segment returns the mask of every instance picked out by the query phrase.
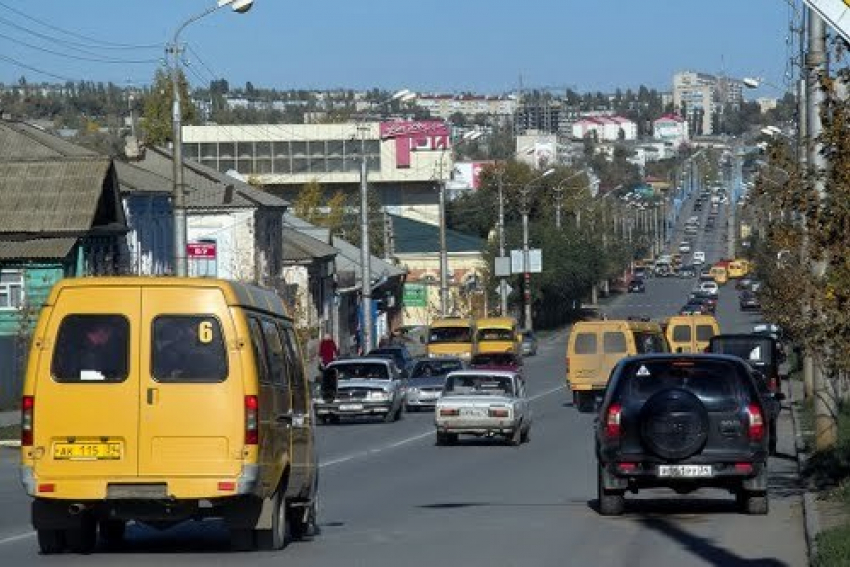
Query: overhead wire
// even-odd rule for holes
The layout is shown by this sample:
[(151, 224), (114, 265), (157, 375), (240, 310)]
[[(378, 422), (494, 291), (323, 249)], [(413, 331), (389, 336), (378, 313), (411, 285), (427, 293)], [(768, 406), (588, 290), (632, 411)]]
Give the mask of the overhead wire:
[(77, 80), (74, 79), (43, 70), (17, 60), (8, 56), (0, 54), (0, 60), (4, 60), (22, 68), (47, 76), (67, 82), (73, 82)]
[[(135, 60), (107, 58), (100, 57), (93, 53), (86, 51), (84, 53), (91, 53), (91, 57), (70, 54), (57, 51), (30, 43), (8, 35), (0, 33), (0, 38), (6, 39), (24, 47), (38, 51), (69, 59), (84, 61), (97, 62), (111, 64), (145, 64), (158, 63), (158, 59)], [(0, 17), (0, 24), (4, 20)]]
[(129, 50), (140, 49), (162, 49), (162, 44), (126, 44), (108, 41), (102, 41), (92, 37), (59, 27), (43, 20), (39, 19), (11, 6), (4, 2), (0, 1), (0, 6), (12, 12), (25, 19), (57, 32), (88, 41), (94, 45), (90, 45), (53, 38), (53, 41), (62, 42), (71, 45), (76, 45), (86, 47), (95, 46), (102, 49)]

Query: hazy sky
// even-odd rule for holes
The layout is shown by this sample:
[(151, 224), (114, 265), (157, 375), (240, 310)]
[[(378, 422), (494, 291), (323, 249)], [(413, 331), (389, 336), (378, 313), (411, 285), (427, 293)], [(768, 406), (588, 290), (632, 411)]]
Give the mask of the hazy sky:
[[(669, 91), (673, 72), (688, 69), (739, 76), (760, 76), (779, 86), (784, 85), (788, 55), (789, 0), (547, 0), (527, 1), (491, 0), (439, 0), (408, 2), (385, 0), (256, 0), (253, 10), (241, 16), (225, 8), (189, 26), (180, 37), (193, 49), (186, 57), (192, 70), (188, 75), (193, 84), (206, 83), (213, 76), (227, 78), (231, 84), (287, 88), (376, 87), (451, 92), (467, 90), (496, 93), (516, 89), (521, 76), (525, 87), (570, 87), (580, 91), (635, 87), (642, 84)], [(30, 82), (59, 79), (21, 67), (18, 63), (64, 78), (147, 84), (163, 57), (163, 46), (181, 22), (215, 4), (215, 0), (0, 0), (0, 82), (14, 82), (24, 74)]]

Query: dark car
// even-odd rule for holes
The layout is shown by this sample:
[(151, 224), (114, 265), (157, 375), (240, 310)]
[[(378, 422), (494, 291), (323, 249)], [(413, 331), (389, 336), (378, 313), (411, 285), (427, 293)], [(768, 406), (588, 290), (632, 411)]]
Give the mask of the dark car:
[(715, 314), (717, 303), (717, 296), (711, 292), (703, 291), (693, 291), (689, 297), (689, 302), (694, 303), (702, 303), (706, 308), (708, 314)]
[(628, 293), (645, 293), (646, 291), (645, 281), (642, 279), (632, 279), (628, 285)]
[(598, 504), (601, 515), (622, 515), (627, 490), (636, 493), (643, 489), (665, 487), (682, 494), (709, 487), (726, 489), (735, 495), (741, 511), (748, 514), (764, 514), (768, 513), (767, 470), (769, 436), (767, 425), (768, 409), (756, 383), (753, 369), (736, 356), (700, 355), (646, 355), (624, 359), (614, 368), (597, 420), (595, 443), (598, 466)]
[(522, 337), (521, 350), (523, 356), (536, 356), (538, 349), (538, 341), (534, 331), (522, 331)]
[(709, 314), (708, 307), (701, 302), (690, 302), (690, 301), (682, 307), (679, 311), (679, 315), (700, 315)]
[(740, 309), (742, 311), (757, 311), (761, 309), (761, 305), (757, 295), (753, 291), (745, 290), (740, 293), (739, 299)]
[(784, 396), (781, 392), (781, 384), (779, 368), (784, 359), (776, 339), (765, 335), (753, 334), (722, 334), (711, 337), (707, 352), (737, 356), (753, 367), (759, 388), (768, 405), (770, 417), (770, 454), (776, 454), (777, 433), (776, 424), (781, 408), (781, 402)]
[(422, 359), (415, 362), (407, 382), (406, 408), (408, 412), (415, 411), (425, 408), (430, 409), (434, 407), (441, 396), (447, 374), (451, 372), (464, 369), (462, 359), (454, 357), (439, 357), (441, 358)]
[(754, 278), (750, 276), (744, 276), (744, 277), (737, 279), (735, 285), (735, 289), (740, 291), (741, 290), (749, 289), (750, 286)]
[(682, 265), (679, 269), (679, 276), (683, 278), (693, 278), (697, 276), (697, 268), (693, 265)]
[(522, 372), (523, 368), (522, 356), (508, 352), (494, 352), (492, 353), (480, 353), (473, 356), (470, 361), (469, 365), (470, 369), (483, 370), (493, 370), (517, 372)]
[(413, 359), (406, 347), (401, 345), (395, 345), (393, 346), (381, 347), (374, 349), (368, 353), (369, 357), (387, 358), (393, 360), (402, 378), (407, 378), (413, 363)]

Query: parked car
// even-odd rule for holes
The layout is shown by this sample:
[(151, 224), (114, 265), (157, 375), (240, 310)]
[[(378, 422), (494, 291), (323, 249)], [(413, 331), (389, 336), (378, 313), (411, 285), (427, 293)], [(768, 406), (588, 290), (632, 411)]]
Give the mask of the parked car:
[(624, 511), (625, 491), (638, 492), (643, 489), (665, 487), (683, 494), (705, 487), (725, 488), (734, 494), (741, 511), (748, 514), (767, 514), (769, 505), (767, 468), (769, 437), (767, 425), (768, 409), (756, 383), (753, 369), (736, 356), (702, 355), (646, 355), (623, 360), (615, 368), (599, 412), (595, 440), (598, 469), (598, 504), (601, 515), (619, 515)]
[(424, 409), (432, 409), (441, 396), (446, 377), (450, 372), (464, 369), (463, 361), (456, 357), (442, 357), (444, 358), (424, 359), (415, 362), (406, 385), (406, 408), (408, 412)]
[(696, 277), (697, 273), (697, 268), (693, 265), (682, 265), (679, 269), (678, 273), (679, 277), (684, 278), (692, 278)]
[(413, 365), (414, 360), (405, 346), (399, 345), (393, 345), (389, 346), (381, 347), (371, 350), (368, 354), (369, 357), (373, 357), (388, 358), (394, 362), (402, 378), (407, 378)]
[(689, 297), (689, 302), (700, 303), (706, 306), (707, 309), (710, 314), (714, 314), (716, 310), (718, 299), (717, 301), (717, 296), (708, 292), (698, 290), (691, 293)]
[(716, 281), (700, 281), (696, 291), (700, 291), (714, 295), (716, 297), (719, 292), (719, 287)]
[(678, 250), (682, 253), (687, 253), (691, 251), (691, 245), (688, 241), (684, 241), (679, 244)]
[(740, 293), (739, 299), (740, 309), (742, 311), (757, 311), (761, 309), (760, 302), (757, 295), (753, 291), (745, 290)]
[(646, 291), (645, 281), (642, 279), (633, 279), (629, 282), (627, 292), (630, 293), (645, 293)]
[(742, 290), (749, 289), (751, 284), (755, 279), (751, 276), (744, 276), (737, 280), (735, 286), (736, 290)]
[(457, 442), (459, 435), (473, 435), (477, 437), (503, 437), (510, 445), (518, 445), (529, 440), (532, 416), (523, 378), (519, 373), (502, 371), (466, 370), (449, 373), (442, 395), (435, 410), (436, 440), (438, 445), (451, 445)]
[(382, 417), (386, 422), (396, 421), (401, 418), (405, 403), (405, 386), (397, 368), (393, 361), (387, 358), (371, 357), (336, 360), (329, 364), (323, 372), (321, 388), (314, 402), (314, 407), (317, 418), (323, 423), (338, 423), (342, 417)]
[(710, 314), (708, 307), (701, 302), (694, 302), (690, 301), (682, 307), (679, 311), (679, 315), (699, 315)]
[(537, 337), (533, 331), (522, 331), (522, 339), (521, 350), (523, 356), (536, 356), (538, 349), (538, 342)]

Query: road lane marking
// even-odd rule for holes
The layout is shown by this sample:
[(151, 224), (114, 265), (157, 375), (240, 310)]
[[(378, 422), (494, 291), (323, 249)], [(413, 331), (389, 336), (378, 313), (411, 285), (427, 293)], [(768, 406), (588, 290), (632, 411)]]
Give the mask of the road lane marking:
[[(324, 468), (346, 463), (361, 458), (373, 456), (380, 453), (406, 445), (427, 437), (434, 435), (434, 430), (430, 429), (427, 431), (389, 444), (384, 446), (360, 451), (355, 453), (319, 463), (319, 468)], [(532, 402), (565, 389), (563, 385), (529, 397), (529, 401)]]
[(28, 532), (30, 533), (20, 534), (15, 536), (11, 536), (0, 540), (0, 545), (4, 545), (33, 537), (37, 534), (34, 532)]

